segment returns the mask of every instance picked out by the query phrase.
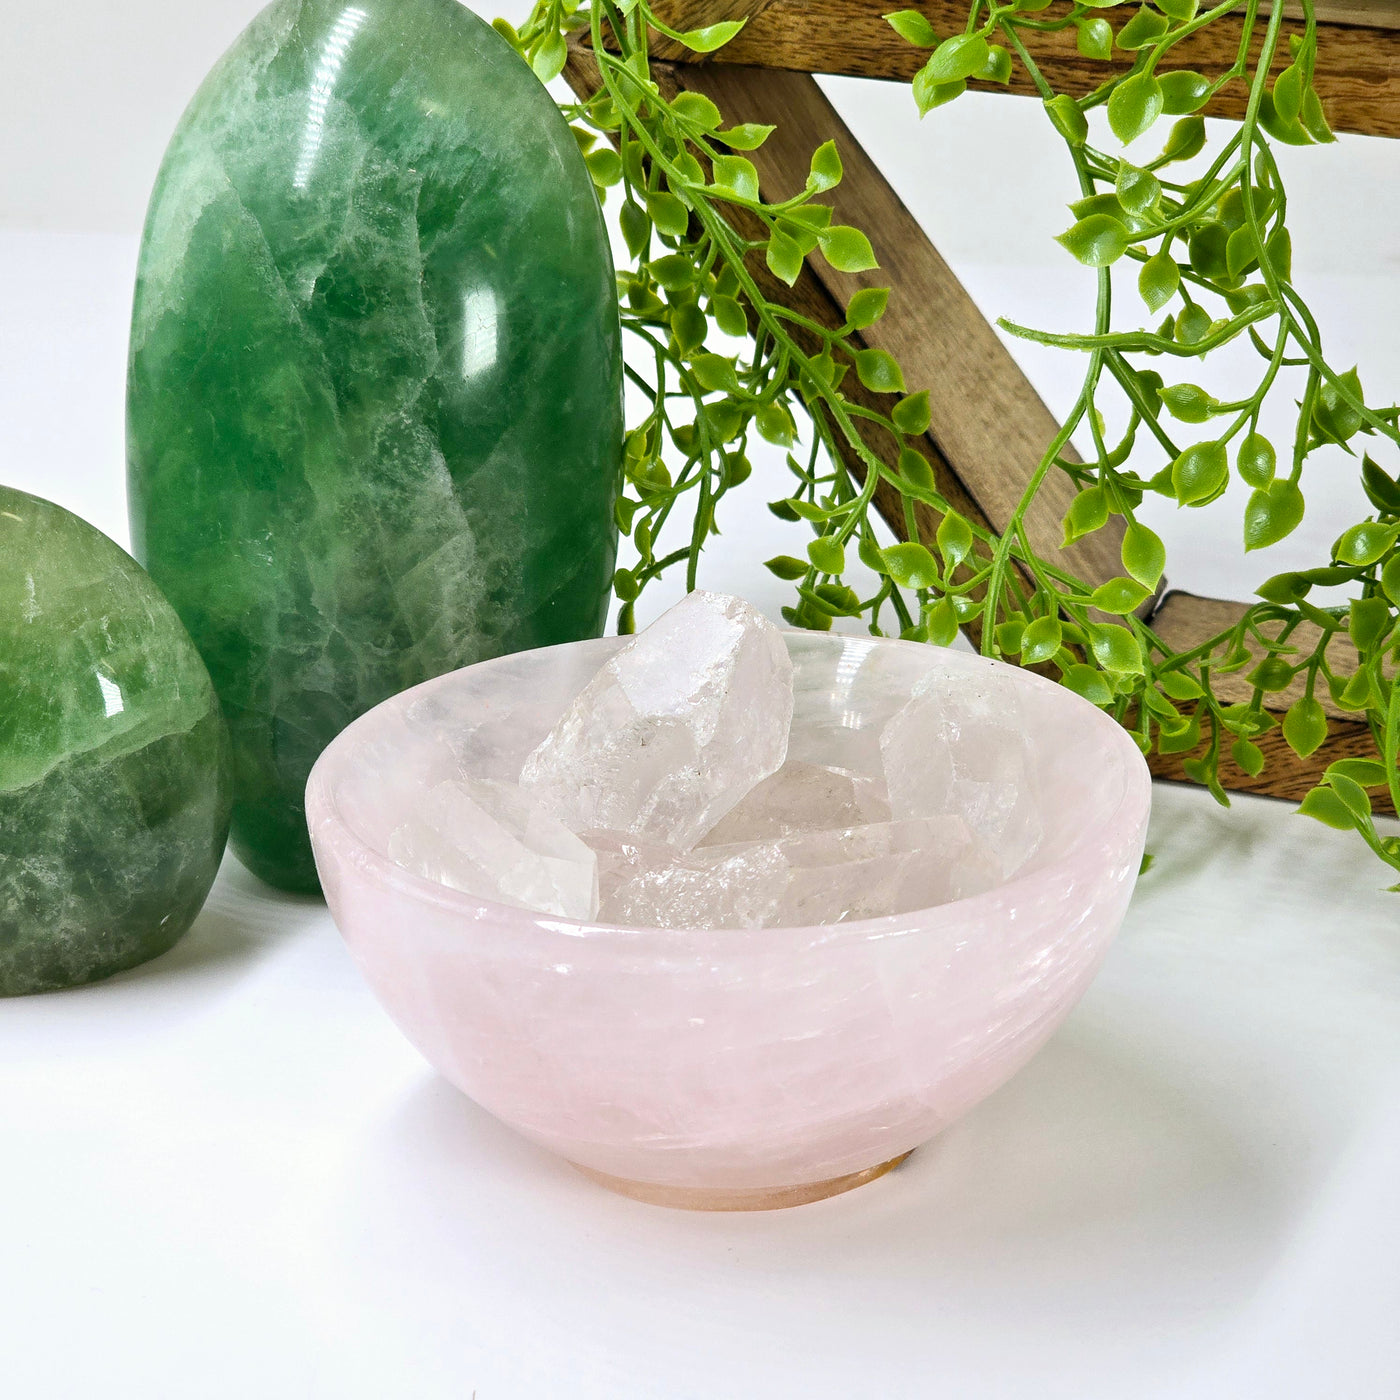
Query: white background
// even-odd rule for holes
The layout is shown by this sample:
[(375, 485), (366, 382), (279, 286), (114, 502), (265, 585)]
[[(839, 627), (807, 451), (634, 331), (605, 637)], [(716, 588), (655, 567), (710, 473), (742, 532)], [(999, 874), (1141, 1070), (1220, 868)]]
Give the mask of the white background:
[[(1395, 1397), (1400, 1221), (1400, 908), (1361, 846), (1259, 800), (1222, 812), (1197, 793), (1159, 788), (1150, 845), (1157, 855), (1102, 976), (1059, 1036), (1026, 1072), (896, 1174), (850, 1196), (774, 1216), (675, 1214), (610, 1197), (522, 1143), (433, 1077), (368, 998), (320, 905), (271, 895), (230, 860), (197, 927), (173, 954), (101, 987), (0, 1004), (0, 1393), (12, 1397), (454, 1397), (487, 1400), (826, 1400), (874, 1397)], [(126, 320), (143, 205), (167, 135), (202, 74), (258, 7), (233, 0), (78, 0), (41, 5), (2, 0), (0, 16), (0, 479), (61, 501), (125, 542), (122, 412)], [(917, 123), (902, 89), (836, 81), (827, 88), (988, 314), (1059, 327), (1083, 323), (1088, 288), (1050, 237), (1064, 225), (1069, 172), (1031, 102), (974, 95)], [(1375, 399), (1395, 396), (1400, 146), (1357, 139), (1288, 156), (1298, 277), (1340, 362), (1358, 361)], [(1349, 466), (1321, 459), (1301, 536), (1261, 561), (1238, 558), (1239, 501), (1153, 517), (1172, 548), (1175, 585), (1242, 597), (1263, 574), (1316, 557), (1358, 508)], [(780, 467), (761, 461), (747, 514), (732, 519), (705, 578), (776, 608), (781, 592), (753, 562), (794, 543), (757, 503), (781, 490)], [(1041, 353), (1023, 361), (1053, 406), (1074, 391), (1074, 365)]]

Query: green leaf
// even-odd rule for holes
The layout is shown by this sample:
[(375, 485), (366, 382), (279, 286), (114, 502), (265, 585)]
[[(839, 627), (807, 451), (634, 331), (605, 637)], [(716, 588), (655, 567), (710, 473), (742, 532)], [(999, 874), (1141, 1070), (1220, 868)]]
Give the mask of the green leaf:
[(1104, 669), (1121, 674), (1141, 674), (1144, 669), (1142, 652), (1136, 637), (1126, 628), (1117, 624), (1094, 624), (1089, 629), (1089, 639), (1091, 648), (1095, 657)]
[(722, 120), (720, 111), (714, 102), (703, 94), (692, 91), (683, 91), (671, 101), (670, 107), (673, 114), (688, 124), (704, 132), (711, 132), (718, 128)]
[(1396, 555), (1389, 560), (1381, 571), (1380, 578), (1381, 587), (1392, 603), (1400, 607), (1400, 555)]
[(1275, 479), (1266, 486), (1254, 490), (1245, 508), (1243, 531), (1246, 552), (1271, 546), (1292, 533), (1302, 521), (1305, 511), (1305, 502), (1301, 491), (1294, 483), (1285, 479)]
[(688, 48), (697, 53), (709, 53), (715, 51), (732, 40), (744, 27), (746, 20), (729, 20), (681, 33), (679, 39)]
[(749, 151), (760, 148), (776, 128), (772, 125), (753, 123), (746, 123), (716, 133), (716, 139), (734, 150)]
[(855, 358), (856, 371), (861, 383), (868, 389), (877, 393), (904, 393), (905, 385), (899, 365), (889, 353), (881, 349), (867, 348), (856, 353)]
[(899, 458), (899, 473), (913, 484), (929, 490), (936, 490), (936, 479), (932, 468), (927, 459), (920, 453), (908, 448), (901, 450)]
[(809, 543), (807, 552), (813, 566), (821, 573), (835, 575), (843, 574), (845, 567), (845, 554), (841, 543), (831, 536), (821, 536)]
[(834, 225), (820, 232), (819, 240), (822, 250), (829, 263), (838, 271), (850, 273), (874, 269), (878, 266), (870, 243), (864, 232), (849, 226)]
[(736, 373), (734, 361), (727, 357), (711, 353), (696, 357), (690, 369), (704, 390), (734, 394), (742, 392)]
[(1334, 547), (1334, 555), (1340, 563), (1361, 567), (1369, 566), (1382, 558), (1393, 548), (1400, 533), (1400, 525), (1387, 526), (1376, 522), (1364, 522), (1348, 529), (1340, 538)]
[(640, 259), (646, 248), (651, 228), (651, 221), (641, 208), (629, 199), (623, 204), (619, 217), (620, 227), (629, 252), (634, 259)]
[(1228, 277), (1227, 258), (1228, 232), (1222, 222), (1210, 221), (1197, 228), (1188, 241), (1188, 257), (1193, 270), (1206, 279), (1222, 280)]
[(741, 199), (757, 203), (760, 197), (758, 176), (755, 167), (746, 157), (731, 155), (716, 155), (713, 161), (714, 187), (720, 191), (731, 191)]
[(1159, 78), (1164, 100), (1164, 112), (1169, 115), (1183, 115), (1193, 113), (1205, 103), (1211, 88), (1211, 82), (1198, 72), (1187, 70), (1180, 70), (1162, 74)]
[(1186, 383), (1162, 388), (1158, 395), (1173, 417), (1188, 423), (1201, 423), (1207, 421), (1217, 405), (1217, 401), (1198, 386)]
[(936, 542), (947, 569), (951, 571), (968, 556), (973, 547), (974, 537), (970, 525), (961, 516), (949, 511), (939, 524), (936, 534)]
[(620, 158), (611, 146), (604, 146), (586, 155), (584, 159), (593, 183), (600, 188), (606, 188), (618, 184), (622, 177), (622, 166)]
[(1360, 653), (1368, 652), (1383, 636), (1392, 620), (1391, 608), (1383, 597), (1373, 596), (1368, 598), (1353, 600), (1349, 608), (1348, 630), (1352, 641)]
[(927, 640), (932, 644), (938, 646), (948, 646), (957, 638), (959, 627), (957, 613), (947, 597), (939, 600), (926, 614), (924, 624), (927, 631)]
[(1209, 332), (1212, 324), (1209, 313), (1197, 303), (1190, 303), (1175, 318), (1174, 329), (1175, 337), (1179, 343), (1186, 345), (1198, 344)]
[(1127, 77), (1115, 87), (1109, 98), (1107, 106), (1109, 124), (1115, 136), (1126, 146), (1146, 132), (1155, 122), (1163, 109), (1163, 97), (1160, 84), (1153, 74), (1142, 72)]
[(1197, 115), (1183, 117), (1174, 124), (1162, 151), (1162, 157), (1166, 163), (1191, 159), (1203, 149), (1205, 142), (1205, 127), (1203, 118)]
[(1060, 94), (1044, 103), (1044, 107), (1053, 124), (1063, 137), (1073, 146), (1083, 146), (1089, 133), (1087, 119), (1077, 103), (1067, 94)]
[(1107, 214), (1096, 214), (1080, 220), (1055, 240), (1065, 247), (1079, 262), (1091, 267), (1105, 267), (1120, 258), (1129, 244), (1129, 232), (1120, 221)]
[(747, 319), (740, 303), (732, 297), (718, 296), (712, 299), (710, 306), (711, 312), (720, 330), (727, 335), (741, 337), (748, 333)]
[(853, 329), (864, 329), (878, 321), (885, 313), (889, 296), (889, 288), (862, 288), (851, 297), (846, 310), (846, 325)]
[(1385, 513), (1395, 515), (1400, 514), (1400, 483), (1385, 473), (1369, 455), (1364, 455), (1362, 465), (1362, 482), (1368, 498), (1377, 509)]
[(1339, 830), (1352, 830), (1356, 824), (1351, 813), (1343, 801), (1330, 787), (1317, 786), (1308, 793), (1297, 810), (1297, 814), (1308, 816), (1332, 828)]
[[(1359, 412), (1343, 398), (1336, 383), (1324, 382), (1320, 387), (1313, 415), (1315, 425), (1323, 436), (1338, 443), (1345, 443), (1361, 429), (1363, 420)], [(1355, 368), (1337, 377), (1339, 381), (1357, 401), (1364, 402), (1364, 394)]]
[(703, 345), (708, 329), (708, 320), (696, 302), (687, 301), (673, 307), (670, 318), (672, 335), (681, 354), (691, 354)]
[(843, 166), (834, 141), (828, 140), (816, 149), (811, 158), (810, 169), (807, 184), (808, 188), (817, 191), (826, 191), (838, 186), (843, 176)]
[(645, 197), (647, 211), (656, 227), (663, 233), (675, 237), (683, 237), (688, 230), (689, 211), (676, 195), (668, 191), (649, 191)]
[(1012, 619), (998, 625), (995, 629), (995, 641), (998, 651), (1003, 655), (1015, 655), (1020, 654), (1025, 626), (1020, 620)]
[(648, 269), (657, 283), (669, 292), (679, 291), (691, 285), (696, 275), (695, 265), (689, 257), (682, 254), (670, 254), (654, 260), (648, 265)]
[(755, 418), (755, 423), (761, 436), (766, 440), (777, 445), (785, 447), (791, 446), (795, 438), (795, 427), (791, 414), (784, 404), (774, 401), (763, 406), (758, 412)]
[(1286, 227), (1279, 226), (1267, 240), (1265, 246), (1265, 255), (1270, 267), (1281, 281), (1288, 282), (1291, 278), (1291, 236)]
[(925, 64), (913, 78), (912, 91), (921, 118), (934, 109), (954, 100), (966, 91), (966, 81), (946, 82), (937, 82), (930, 76), (930, 64)]
[(1176, 701), (1186, 701), (1200, 698), (1205, 694), (1202, 686), (1191, 676), (1180, 670), (1172, 670), (1158, 673), (1157, 684), (1163, 694)]
[(1296, 754), (1301, 758), (1307, 758), (1319, 748), (1326, 739), (1328, 731), (1327, 719), (1321, 703), (1313, 696), (1302, 696), (1290, 707), (1283, 720), (1282, 731), (1285, 739)]
[(1148, 589), (1155, 589), (1164, 571), (1166, 562), (1166, 551), (1163, 542), (1149, 527), (1135, 521), (1127, 525), (1121, 549), (1122, 562), (1127, 573)]
[(1127, 615), (1142, 605), (1151, 594), (1151, 590), (1133, 578), (1121, 577), (1107, 581), (1096, 588), (1088, 600), (1091, 607), (1106, 613), (1118, 615)]
[(1100, 529), (1107, 523), (1109, 512), (1107, 495), (1102, 486), (1095, 486), (1080, 492), (1073, 501), (1064, 519), (1065, 536), (1062, 545), (1066, 546)]
[(1262, 490), (1267, 489), (1274, 479), (1276, 467), (1276, 454), (1270, 440), (1255, 431), (1243, 439), (1238, 450), (1236, 464), (1239, 475), (1246, 484)]
[(777, 277), (789, 286), (794, 284), (802, 269), (804, 258), (801, 248), (792, 238), (776, 228), (771, 233), (765, 253), (766, 264)]
[(1138, 11), (1120, 30), (1116, 42), (1119, 49), (1133, 51), (1146, 47), (1164, 34), (1168, 26), (1167, 18), (1143, 4)]
[(1235, 740), (1231, 747), (1231, 755), (1236, 765), (1250, 777), (1257, 777), (1265, 766), (1265, 758), (1261, 749), (1248, 739), (1242, 737)]
[(549, 83), (559, 76), (563, 69), (567, 58), (567, 44), (563, 34), (556, 31), (545, 36), (536, 50), (531, 60), (531, 67), (542, 83)]
[(881, 554), (887, 574), (901, 588), (926, 589), (936, 586), (940, 577), (937, 565), (930, 551), (922, 544), (915, 542), (905, 542), (882, 550)]
[(1302, 71), (1295, 62), (1285, 69), (1274, 82), (1273, 91), (1274, 109), (1280, 120), (1286, 124), (1293, 124), (1297, 122), (1301, 109), (1304, 80)]
[(1299, 119), (1302, 129), (1318, 143), (1330, 143), (1336, 140), (1327, 121), (1323, 107), (1315, 89), (1310, 84), (1304, 91)]
[(1155, 313), (1168, 303), (1176, 293), (1180, 284), (1180, 271), (1177, 263), (1166, 252), (1160, 252), (1149, 258), (1139, 273), (1138, 286), (1140, 294), (1150, 311)]
[(631, 602), (640, 594), (640, 585), (634, 574), (626, 568), (618, 568), (615, 573), (613, 581), (613, 591), (622, 602)]
[(1228, 235), (1225, 252), (1226, 273), (1229, 278), (1239, 277), (1256, 265), (1258, 256), (1258, 245), (1253, 229), (1247, 225), (1241, 225)]
[(1009, 52), (1002, 45), (988, 44), (988, 58), (974, 76), (981, 81), (1005, 84), (1010, 82), (1012, 74), (1012, 61)]
[(928, 20), (920, 11), (910, 9), (883, 15), (886, 22), (903, 38), (912, 45), (923, 48), (935, 48), (939, 42), (937, 34)]
[(1021, 645), (1021, 660), (1023, 665), (1033, 665), (1047, 662), (1057, 655), (1063, 644), (1063, 626), (1056, 616), (1044, 616), (1033, 620), (1024, 630)]
[(1115, 193), (1121, 205), (1128, 213), (1141, 216), (1149, 215), (1157, 207), (1162, 192), (1160, 182), (1149, 172), (1124, 163), (1120, 167), (1115, 186)]
[(1183, 23), (1193, 18), (1198, 10), (1198, 0), (1154, 0), (1158, 8), (1170, 18)]
[(1111, 61), (1114, 36), (1112, 27), (1107, 20), (1100, 18), (1085, 18), (1077, 21), (1077, 47), (1080, 54), (1087, 58), (1097, 61)]
[(1067, 669), (1061, 679), (1061, 684), (1097, 706), (1106, 706), (1114, 702), (1114, 692), (1101, 672), (1086, 664), (1076, 662)]
[(908, 436), (919, 436), (927, 432), (931, 422), (931, 411), (928, 391), (924, 390), (908, 396), (900, 401), (891, 412), (891, 418), (897, 430)]
[(1218, 441), (1193, 444), (1185, 449), (1172, 464), (1172, 482), (1176, 497), (1181, 504), (1191, 506), (1203, 505), (1216, 497), (1229, 482), (1229, 465), (1225, 445)]
[(1332, 787), (1347, 808), (1355, 818), (1359, 829), (1369, 825), (1372, 813), (1371, 801), (1361, 785), (1343, 772), (1329, 771), (1329, 780)]
[(1336, 775), (1344, 776), (1362, 788), (1383, 787), (1388, 784), (1387, 771), (1383, 763), (1375, 760), (1359, 758), (1351, 758), (1336, 761), (1328, 765), (1324, 776), (1329, 779)]
[(808, 565), (792, 556), (780, 555), (766, 561), (765, 567), (781, 579), (789, 581), (805, 578), (808, 572)]
[(963, 34), (950, 37), (938, 46), (926, 65), (933, 83), (948, 83), (966, 79), (977, 73), (988, 60), (988, 42), (978, 34)]

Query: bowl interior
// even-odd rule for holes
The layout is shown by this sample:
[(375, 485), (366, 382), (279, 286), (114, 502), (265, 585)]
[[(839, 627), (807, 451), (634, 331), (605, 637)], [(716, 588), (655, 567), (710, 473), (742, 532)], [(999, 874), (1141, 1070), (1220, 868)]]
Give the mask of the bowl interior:
[[(1025, 877), (1063, 863), (1077, 846), (1100, 839), (1132, 792), (1146, 782), (1141, 756), (1119, 726), (1081, 698), (1044, 678), (972, 654), (885, 639), (794, 632), (784, 634), (795, 665), (795, 708), (789, 756), (878, 776), (883, 771), (879, 737), (885, 725), (919, 689), (934, 683), (945, 698), (937, 734), (918, 734), (913, 742), (946, 745), (955, 763), (965, 754), (994, 794), (998, 783), (1017, 790), (1034, 838), (1007, 855), (1003, 877)], [(624, 638), (606, 638), (506, 656), (441, 677), (391, 699), (357, 721), (324, 755), (322, 779), (339, 818), (358, 841), (386, 860), (391, 832), (411, 815), (427, 788), (462, 775), (514, 781), (525, 759)]]

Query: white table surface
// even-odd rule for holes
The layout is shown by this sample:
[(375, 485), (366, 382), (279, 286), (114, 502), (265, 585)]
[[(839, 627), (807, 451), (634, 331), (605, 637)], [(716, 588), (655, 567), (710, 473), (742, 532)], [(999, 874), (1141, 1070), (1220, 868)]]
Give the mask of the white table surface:
[[(98, 987), (0, 1003), (0, 1394), (7, 1400), (264, 1397), (547, 1400), (866, 1400), (877, 1396), (1180, 1400), (1393, 1400), (1400, 1390), (1400, 899), (1379, 892), (1385, 873), (1359, 844), (1259, 799), (1222, 811), (1201, 793), (1159, 786), (1149, 845), (1156, 855), (1103, 972), (1064, 1028), (1025, 1072), (894, 1174), (847, 1196), (778, 1214), (690, 1216), (615, 1198), (511, 1134), (436, 1077), (401, 1038), (362, 985), (322, 905), (270, 893), (229, 858), (202, 917), (173, 953)], [(60, 500), (124, 541), (120, 368), (134, 244), (123, 237), (0, 234), (0, 478)], [(776, 604), (772, 583), (745, 561), (761, 557), (768, 514), (727, 534), (710, 581)]]

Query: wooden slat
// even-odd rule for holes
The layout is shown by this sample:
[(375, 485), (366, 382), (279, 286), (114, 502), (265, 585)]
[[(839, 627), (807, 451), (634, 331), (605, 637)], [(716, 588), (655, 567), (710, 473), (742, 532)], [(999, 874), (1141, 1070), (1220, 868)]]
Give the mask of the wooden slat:
[[(1369, 726), (1350, 713), (1338, 710), (1325, 693), (1319, 695), (1328, 714), (1329, 736), (1323, 747), (1306, 760), (1299, 759), (1288, 746), (1277, 726), (1254, 740), (1266, 756), (1266, 767), (1256, 779), (1241, 771), (1226, 755), (1221, 762), (1221, 779), (1225, 788), (1299, 801), (1316, 784), (1328, 764), (1344, 757), (1377, 758), (1378, 752)], [(1246, 610), (1245, 604), (1175, 592), (1165, 596), (1150, 625), (1172, 650), (1184, 651), (1232, 626)], [(1228, 703), (1248, 701), (1253, 690), (1242, 674), (1218, 675), (1213, 683), (1217, 696)], [(1189, 782), (1182, 761), (1200, 754), (1151, 755), (1147, 761), (1156, 777)], [(1330, 645), (1329, 656), (1343, 672), (1354, 668), (1357, 656), (1348, 638), (1337, 636)], [(1301, 679), (1288, 689), (1268, 697), (1267, 708), (1278, 717), (1304, 692)], [(1318, 630), (1305, 623), (1293, 635), (1305, 655), (1317, 644)], [(1371, 792), (1376, 811), (1394, 815), (1394, 807), (1381, 791)]]
[[(773, 0), (751, 17), (744, 30), (705, 66), (747, 65), (814, 73), (839, 74), (909, 81), (927, 55), (899, 38), (881, 16), (895, 7), (886, 0)], [(1381, 4), (1341, 0), (1320, 35), (1315, 85), (1331, 125), (1337, 130), (1391, 137), (1400, 136), (1400, 11), (1391, 0)], [(1084, 58), (1077, 51), (1073, 27), (1058, 33), (1024, 33), (1028, 49), (1055, 90), (1081, 97), (1099, 86), (1111, 71), (1128, 67), (1134, 55), (1118, 53), (1111, 64)], [(1232, 65), (1242, 32), (1242, 20), (1228, 15), (1167, 51), (1159, 71), (1191, 67), (1213, 75)], [(960, 33), (968, 16), (965, 0), (931, 0), (919, 7), (940, 34)], [(1237, 119), (1244, 114), (1245, 87), (1237, 82), (1219, 95), (1206, 110), (1209, 114)], [(1017, 63), (1009, 91), (1033, 95), (1034, 90), (1022, 67)], [(1104, 12), (1117, 26), (1136, 8), (1121, 7)], [(1276, 67), (1287, 63), (1287, 45), (1281, 43)], [(1301, 32), (1299, 21), (1285, 21), (1287, 32)], [(1008, 91), (1002, 84), (972, 84), (992, 90)], [(1064, 11), (1060, 2), (1045, 13), (1048, 17)]]
[[(961, 511), (1000, 533), (1007, 527), (1025, 484), (1059, 426), (940, 255), (809, 76), (717, 65), (655, 64), (652, 75), (667, 89), (687, 88), (713, 98), (729, 122), (768, 122), (778, 128), (761, 149), (751, 153), (765, 199), (787, 198), (805, 184), (812, 150), (825, 139), (835, 139), (846, 170), (837, 201), (869, 233), (881, 267), (878, 272), (842, 275), (814, 256), (792, 290), (773, 278), (758, 258), (751, 266), (766, 295), (831, 328), (843, 324), (845, 302), (862, 286), (893, 286), (888, 312), (876, 325), (851, 337), (858, 347), (882, 348), (899, 355), (910, 390), (928, 388), (933, 417), (927, 447), (941, 490)], [(1061, 553), (1062, 518), (1075, 492), (1070, 480), (1057, 471), (1048, 478), (1027, 515), (1027, 533), (1036, 552), (1059, 557), (1082, 578), (1100, 581), (1120, 574), (1121, 521)], [(588, 92), (597, 79), (591, 53), (576, 45), (565, 73), (576, 91)], [(902, 539), (906, 528), (896, 492), (876, 497), (882, 513)], [(889, 399), (868, 395), (850, 373), (841, 388), (855, 400), (888, 409)], [(892, 466), (897, 454), (884, 434), (871, 434), (868, 444)], [(921, 509), (921, 532), (930, 540), (938, 517)]]

